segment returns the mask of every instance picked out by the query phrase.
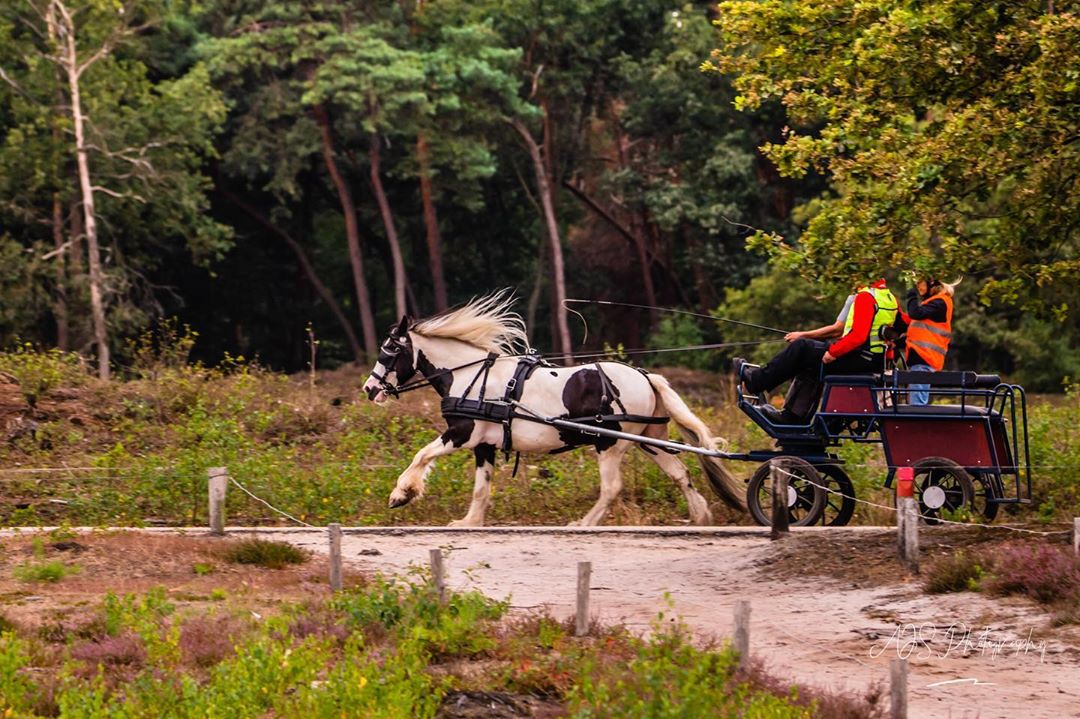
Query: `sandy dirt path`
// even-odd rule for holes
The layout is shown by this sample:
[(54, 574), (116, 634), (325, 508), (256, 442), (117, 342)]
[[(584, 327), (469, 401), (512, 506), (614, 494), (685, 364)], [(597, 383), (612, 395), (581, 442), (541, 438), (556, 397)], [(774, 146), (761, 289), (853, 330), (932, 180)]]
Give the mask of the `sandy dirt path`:
[[(798, 533), (778, 543), (769, 542), (763, 530), (748, 528), (659, 531), (639, 528), (531, 532), (524, 528), (470, 530), (346, 528), (342, 552), (347, 570), (403, 574), (411, 566), (426, 566), (430, 548), (443, 548), (450, 587), (476, 589), (494, 598), (510, 598), (515, 611), (545, 609), (562, 618), (573, 614), (577, 561), (593, 562), (591, 614), (605, 622), (618, 622), (647, 631), (660, 612), (681, 618), (700, 637), (730, 635), (734, 602), (742, 597), (752, 600), (751, 647), (776, 672), (802, 683), (858, 691), (887, 678), (889, 660), (900, 655), (908, 657), (910, 717), (1063, 719), (1080, 717), (1080, 631), (1050, 628), (1047, 614), (1025, 599), (990, 599), (971, 593), (925, 597), (915, 583), (857, 587), (842, 577), (808, 577), (800, 582), (773, 576), (770, 567), (781, 544), (799, 541)], [(326, 534), (321, 530), (259, 530), (325, 554)], [(869, 528), (828, 529), (871, 537), (894, 531)]]

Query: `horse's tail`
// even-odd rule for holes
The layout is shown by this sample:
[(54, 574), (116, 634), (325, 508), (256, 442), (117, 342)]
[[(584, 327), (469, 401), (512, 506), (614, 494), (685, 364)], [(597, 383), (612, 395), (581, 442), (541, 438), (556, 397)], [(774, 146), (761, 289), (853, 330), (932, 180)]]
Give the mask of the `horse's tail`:
[[(649, 373), (647, 377), (669, 415), (674, 421), (683, 437), (690, 443), (696, 446), (709, 449), (717, 449), (717, 441), (702, 420), (695, 415), (663, 376)], [(742, 485), (717, 458), (699, 454), (697, 456), (713, 490), (724, 502), (736, 509), (745, 510), (744, 493)]]

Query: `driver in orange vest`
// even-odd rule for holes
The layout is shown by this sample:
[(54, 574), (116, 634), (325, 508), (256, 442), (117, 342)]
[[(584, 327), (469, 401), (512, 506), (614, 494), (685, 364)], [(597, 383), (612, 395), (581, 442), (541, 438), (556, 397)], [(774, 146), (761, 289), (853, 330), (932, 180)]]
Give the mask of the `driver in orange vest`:
[[(917, 286), (909, 291), (906, 299), (908, 323), (905, 358), (910, 371), (933, 372), (942, 371), (952, 334), (953, 300), (955, 284), (950, 285), (933, 278), (918, 279)], [(910, 384), (909, 403), (913, 405), (925, 405), (929, 403), (929, 384)]]

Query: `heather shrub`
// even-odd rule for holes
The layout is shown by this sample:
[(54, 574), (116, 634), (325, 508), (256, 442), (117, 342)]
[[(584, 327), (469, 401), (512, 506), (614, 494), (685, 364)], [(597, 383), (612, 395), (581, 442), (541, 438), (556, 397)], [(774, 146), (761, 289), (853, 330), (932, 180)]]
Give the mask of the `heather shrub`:
[(928, 569), (925, 589), (928, 593), (943, 593), (965, 591), (977, 591), (985, 572), (984, 562), (968, 552), (961, 550), (951, 555), (935, 561)]
[(988, 591), (999, 594), (1020, 594), (1047, 604), (1065, 601), (1080, 602), (1080, 559), (1073, 555), (1068, 547), (1029, 542), (1020, 542), (1001, 546), (994, 555), (993, 575), (983, 583)]
[(233, 654), (237, 645), (241, 643), (241, 638), (250, 632), (250, 626), (233, 617), (224, 617), (217, 614), (210, 614), (191, 618), (181, 625), (179, 637), (179, 648), (183, 664), (204, 667), (213, 666)]
[(114, 671), (120, 669), (122, 673), (132, 675), (145, 665), (147, 658), (147, 651), (141, 638), (132, 631), (128, 630), (114, 636), (104, 636), (72, 646), (70, 654), (72, 659), (82, 662), (83, 666), (76, 671), (76, 675), (86, 678), (92, 678), (103, 669)]

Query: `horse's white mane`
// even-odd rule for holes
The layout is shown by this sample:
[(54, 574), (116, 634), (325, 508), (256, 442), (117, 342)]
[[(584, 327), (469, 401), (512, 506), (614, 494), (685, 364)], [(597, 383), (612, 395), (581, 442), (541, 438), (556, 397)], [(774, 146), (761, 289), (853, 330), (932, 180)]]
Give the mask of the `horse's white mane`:
[(474, 298), (463, 306), (418, 322), (409, 329), (424, 337), (455, 339), (463, 341), (485, 351), (511, 354), (530, 348), (524, 321), (519, 314), (510, 310), (516, 299), (507, 288), (479, 298)]

